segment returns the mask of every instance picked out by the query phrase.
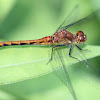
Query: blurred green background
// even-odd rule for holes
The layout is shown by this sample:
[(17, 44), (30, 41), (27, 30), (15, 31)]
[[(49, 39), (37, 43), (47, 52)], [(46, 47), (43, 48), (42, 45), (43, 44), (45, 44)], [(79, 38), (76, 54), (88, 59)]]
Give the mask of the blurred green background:
[[(0, 41), (4, 41), (23, 40), (29, 40), (41, 38), (45, 36), (48, 36), (53, 34), (57, 28), (68, 15), (77, 4), (79, 9), (75, 9), (75, 13), (70, 20), (69, 23), (76, 18), (79, 19), (84, 17), (99, 9), (100, 0), (0, 0)], [(49, 73), (49, 74), (36, 78), (32, 79), (28, 79), (20, 82), (2, 85), (0, 85), (0, 100), (52, 100), (73, 100), (73, 98), (70, 93), (68, 89), (65, 86), (53, 73)], [(76, 68), (78, 68), (78, 64), (71, 66), (71, 69), (74, 70), (72, 81), (73, 85), (75, 89), (78, 100), (99, 100), (100, 96), (100, 83), (99, 76), (92, 79), (90, 78), (92, 77), (86, 76), (89, 78), (85, 79), (85, 74), (84, 76), (83, 76), (79, 74), (80, 73), (76, 71)], [(77, 28), (73, 28), (74, 30), (68, 29), (70, 30), (75, 33), (75, 32), (79, 30), (83, 30), (86, 34), (88, 38), (86, 44), (91, 45), (100, 45), (100, 35), (99, 37), (100, 31), (100, 27), (99, 29), (100, 23), (100, 16), (95, 16), (95, 18), (90, 22), (85, 23)], [(96, 58), (90, 60), (95, 66), (96, 70), (100, 70), (100, 61), (100, 57), (96, 57)], [(19, 59), (17, 50), (16, 49), (16, 54), (14, 55), (14, 59)], [(0, 60), (2, 59), (6, 62), (5, 58), (4, 58), (0, 58)], [(9, 53), (9, 47), (7, 50), (6, 53)], [(36, 51), (38, 55), (36, 56), (39, 56), (38, 51)], [(39, 50), (45, 48), (41, 48), (40, 46)], [(47, 52), (45, 55), (49, 56), (48, 55)], [(13, 57), (11, 61), (13, 62)], [(23, 51), (19, 52), (21, 53), (22, 52), (23, 54)], [(22, 57), (22, 59), (26, 56)], [(17, 49), (17, 47), (14, 48)]]

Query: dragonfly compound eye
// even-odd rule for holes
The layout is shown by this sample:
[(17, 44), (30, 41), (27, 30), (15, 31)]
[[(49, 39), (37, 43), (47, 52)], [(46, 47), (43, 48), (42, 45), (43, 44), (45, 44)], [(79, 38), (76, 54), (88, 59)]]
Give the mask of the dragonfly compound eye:
[(76, 33), (77, 39), (77, 43), (80, 44), (86, 41), (87, 39), (86, 40), (86, 35), (83, 35), (85, 34), (81, 31), (79, 31)]
[(75, 34), (78, 36), (84, 36), (84, 33), (81, 31), (79, 31)]
[(79, 40), (80, 38), (80, 42), (84, 42), (84, 37), (82, 36), (80, 36)]
[(86, 35), (84, 35), (84, 41), (88, 40), (87, 39)]

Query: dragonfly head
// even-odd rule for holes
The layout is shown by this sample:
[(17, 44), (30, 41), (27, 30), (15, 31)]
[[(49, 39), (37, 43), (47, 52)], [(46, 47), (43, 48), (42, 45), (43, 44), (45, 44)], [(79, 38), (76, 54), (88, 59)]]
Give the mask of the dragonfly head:
[(79, 44), (83, 43), (87, 40), (86, 35), (83, 35), (85, 34), (81, 31), (79, 31), (76, 33), (77, 39), (76, 41), (78, 45)]

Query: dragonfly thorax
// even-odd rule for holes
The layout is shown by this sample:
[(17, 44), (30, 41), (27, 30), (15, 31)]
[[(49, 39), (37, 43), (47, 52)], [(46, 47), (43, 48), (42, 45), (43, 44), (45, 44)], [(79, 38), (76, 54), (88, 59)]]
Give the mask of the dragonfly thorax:
[(52, 41), (54, 45), (56, 43), (61, 44), (71, 44), (73, 40), (73, 34), (70, 32), (64, 29), (63, 30), (55, 32), (52, 37)]

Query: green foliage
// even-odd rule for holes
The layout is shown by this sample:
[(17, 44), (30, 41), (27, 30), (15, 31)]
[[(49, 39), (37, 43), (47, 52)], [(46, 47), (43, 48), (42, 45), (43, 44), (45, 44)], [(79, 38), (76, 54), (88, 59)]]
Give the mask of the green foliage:
[[(1, 59), (2, 57), (0, 64), (0, 84), (4, 84), (21, 81), (24, 80), (31, 78), (34, 78), (48, 73), (52, 72), (52, 69), (49, 63), (48, 65), (47, 62), (48, 62), (50, 58), (46, 57), (48, 56), (48, 51), (47, 53), (49, 47), (47, 48), (43, 47), (45, 48), (31, 46), (31, 47), (26, 46), (26, 47), (23, 48), (19, 47), (13, 48), (15, 47), (3, 49), (3, 47), (1, 51), (0, 50)], [(90, 51), (83, 51), (83, 52), (85, 55), (87, 59), (89, 59), (100, 55), (100, 47), (98, 46), (87, 46), (82, 49), (88, 49), (88, 47)], [(67, 66), (71, 65), (72, 64), (79, 62), (79, 61), (69, 57), (68, 59), (70, 59), (66, 65)], [(64, 52), (63, 54), (64, 54), (67, 56), (65, 53), (68, 53), (69, 49), (67, 48), (68, 51)], [(40, 50), (40, 48), (42, 53), (39, 54)], [(17, 52), (17, 57), (16, 55)], [(83, 58), (82, 60), (84, 60)], [(35, 52), (36, 51), (38, 52)], [(56, 70), (56, 67), (55, 68)]]

